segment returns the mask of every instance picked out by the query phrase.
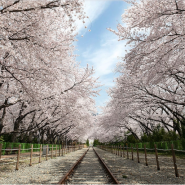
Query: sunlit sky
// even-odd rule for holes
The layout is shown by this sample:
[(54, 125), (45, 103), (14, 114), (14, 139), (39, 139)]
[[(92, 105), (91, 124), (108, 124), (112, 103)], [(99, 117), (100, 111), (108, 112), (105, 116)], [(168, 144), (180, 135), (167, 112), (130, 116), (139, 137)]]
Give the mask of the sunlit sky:
[[(84, 24), (79, 21), (78, 20), (77, 25), (78, 37), (77, 35), (78, 42), (76, 42), (76, 50), (77, 48), (76, 54), (78, 54), (77, 61), (82, 63), (80, 65), (84, 67), (88, 65), (94, 67), (95, 71), (95, 77), (100, 77), (99, 80), (102, 85), (100, 95), (95, 99), (97, 107), (106, 105), (104, 104), (109, 98), (106, 92), (106, 90), (114, 85), (113, 79), (118, 76), (114, 71), (116, 64), (120, 60), (119, 58), (125, 55), (125, 43), (122, 41), (117, 42), (119, 38), (113, 33), (107, 30), (107, 28), (111, 28), (117, 31), (117, 24), (122, 23), (121, 16), (126, 8), (128, 7), (128, 4), (123, 1), (109, 0), (85, 0), (85, 4), (84, 9), (88, 18)], [(98, 107), (98, 113), (100, 110)], [(85, 30), (85, 25), (87, 27)], [(91, 30), (90, 32), (87, 30)]]

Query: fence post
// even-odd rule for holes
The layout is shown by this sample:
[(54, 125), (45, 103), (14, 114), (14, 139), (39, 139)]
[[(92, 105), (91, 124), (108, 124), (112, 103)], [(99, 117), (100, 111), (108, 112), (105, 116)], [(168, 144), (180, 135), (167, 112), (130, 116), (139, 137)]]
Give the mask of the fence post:
[(119, 156), (121, 156), (121, 145), (119, 145)]
[(16, 170), (20, 169), (19, 168), (19, 163), (20, 155), (21, 145), (19, 145), (18, 154), (17, 152), (17, 157)]
[(52, 160), (53, 156), (53, 145), (52, 145), (51, 158)]
[(62, 157), (63, 155), (63, 140), (62, 142)]
[(120, 148), (121, 154), (120, 156), (123, 157), (123, 151), (122, 150), (123, 148), (121, 144), (121, 150)]
[(42, 143), (40, 146), (40, 150), (39, 159), (39, 163), (41, 163), (41, 155), (42, 147)]
[(33, 144), (31, 144), (31, 148), (30, 157), (30, 162), (29, 166), (32, 166), (32, 160), (33, 148)]
[(126, 143), (127, 151), (127, 159), (129, 159), (128, 148), (128, 143)]
[(138, 146), (137, 144), (137, 155), (138, 163), (140, 163), (139, 157)]
[(156, 144), (154, 144), (155, 150), (156, 160), (157, 166), (157, 170), (160, 170), (158, 158), (158, 152), (157, 151)]
[(3, 144), (1, 142), (0, 147), (0, 158), (1, 160), (2, 148)]
[(48, 149), (48, 145), (46, 145), (46, 161), (47, 161)]
[(57, 146), (56, 144), (55, 156), (56, 158), (57, 156)]
[(132, 160), (134, 160), (133, 157), (133, 145), (132, 148)]
[(179, 177), (179, 175), (176, 162), (176, 158), (174, 149), (173, 144), (171, 146), (173, 159), (174, 164), (175, 172), (176, 177)]
[(148, 166), (147, 159), (147, 158), (146, 145), (144, 145), (145, 154), (145, 158), (146, 166)]
[(125, 157), (124, 148), (124, 143), (123, 146), (123, 159)]
[(59, 145), (59, 157), (60, 155), (60, 143)]

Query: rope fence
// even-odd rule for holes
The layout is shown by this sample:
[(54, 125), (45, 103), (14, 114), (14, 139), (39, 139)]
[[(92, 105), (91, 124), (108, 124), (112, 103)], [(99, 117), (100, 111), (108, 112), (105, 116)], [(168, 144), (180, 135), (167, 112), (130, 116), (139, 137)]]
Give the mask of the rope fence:
[[(26, 149), (21, 149), (21, 144), (19, 144), (18, 148), (9, 148), (3, 149), (3, 145), (1, 142), (0, 147), (0, 165), (4, 166), (5, 165), (9, 165), (13, 163), (17, 164), (15, 166), (16, 171), (17, 170), (19, 170), (19, 163), (30, 159), (29, 166), (32, 166), (32, 163), (33, 159), (38, 159), (38, 163), (41, 163), (41, 157), (44, 157), (46, 161), (47, 161), (50, 156), (50, 159), (54, 158), (52, 157), (63, 156), (68, 153), (73, 152), (80, 149), (84, 148), (84, 145), (67, 145), (69, 146), (63, 145), (64, 144), (54, 147), (52, 146), (54, 145), (48, 146), (49, 145), (44, 145), (44, 147), (42, 147), (42, 143), (39, 148), (33, 148), (33, 144), (31, 144), (31, 147)], [(6, 161), (6, 160), (10, 160), (12, 158), (3, 158), (1, 157), (3, 152), (6, 151), (13, 151), (17, 153), (18, 154), (11, 157), (16, 157), (17, 155), (17, 159), (13, 159), (13, 161), (7, 162)], [(30, 153), (30, 157), (26, 156), (27, 155), (22, 156), (21, 153), (21, 151), (28, 151), (28, 150), (30, 151), (25, 154)], [(33, 150), (38, 150), (38, 152), (37, 153), (33, 153)], [(20, 159), (21, 156), (23, 159)], [(25, 160), (24, 157), (24, 156), (25, 156)], [(37, 157), (34, 157), (35, 156)]]
[[(139, 149), (144, 151), (144, 156), (145, 164), (146, 166), (150, 165), (148, 163), (147, 151), (154, 151), (155, 153), (155, 158), (157, 170), (160, 170), (160, 166), (158, 158), (158, 151), (171, 151), (171, 155), (173, 160), (174, 169), (176, 178), (177, 177), (179, 177), (179, 174), (176, 162), (176, 158), (175, 151), (181, 152), (185, 152), (185, 150), (180, 150), (174, 149), (174, 147), (172, 143), (171, 145), (171, 149), (158, 149), (156, 146), (156, 144), (154, 144), (154, 148), (152, 149), (146, 148), (146, 145), (144, 145), (144, 148), (138, 148), (138, 145), (136, 145), (136, 148), (132, 147), (128, 147), (128, 145), (124, 146), (115, 146), (99, 145), (98, 147), (103, 150), (105, 150), (121, 157), (127, 157), (125, 158), (129, 159), (129, 152), (131, 152), (131, 160), (134, 160), (133, 156), (134, 152), (133, 150), (136, 150), (137, 156), (137, 162), (140, 163)], [(126, 151), (126, 155), (125, 153)]]

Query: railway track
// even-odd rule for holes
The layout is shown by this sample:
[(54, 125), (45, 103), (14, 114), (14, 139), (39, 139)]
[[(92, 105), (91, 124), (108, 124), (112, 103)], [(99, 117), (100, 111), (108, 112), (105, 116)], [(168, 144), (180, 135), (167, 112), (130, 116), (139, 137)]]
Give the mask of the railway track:
[(72, 167), (63, 177), (58, 183), (59, 184), (119, 184), (119, 183), (110, 170), (98, 154), (93, 148), (91, 148), (86, 151)]

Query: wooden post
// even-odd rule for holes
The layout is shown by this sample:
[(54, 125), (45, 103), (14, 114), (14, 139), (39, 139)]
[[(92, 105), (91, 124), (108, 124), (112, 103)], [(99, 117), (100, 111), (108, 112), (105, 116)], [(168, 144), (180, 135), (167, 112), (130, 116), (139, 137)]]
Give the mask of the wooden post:
[(133, 157), (133, 145), (132, 148), (132, 160), (134, 160)]
[(48, 145), (46, 145), (46, 160), (47, 162), (48, 152)]
[(3, 144), (1, 142), (0, 147), (0, 160), (1, 158), (2, 152), (2, 148)]
[(52, 145), (51, 158), (52, 160), (53, 156), (53, 145)]
[(123, 157), (123, 150), (122, 152), (123, 149), (122, 144), (120, 148), (121, 152), (121, 157)]
[(158, 158), (158, 152), (157, 151), (156, 144), (154, 144), (155, 150), (156, 160), (157, 166), (157, 170), (160, 170)]
[(19, 168), (19, 163), (20, 155), (21, 145), (19, 145), (18, 154), (17, 152), (17, 157), (16, 170), (20, 169)]
[(144, 145), (145, 154), (145, 158), (146, 166), (148, 166), (147, 159), (147, 158), (146, 145)]
[(137, 144), (137, 155), (138, 163), (140, 163), (139, 157), (138, 146)]
[(128, 148), (128, 143), (126, 143), (127, 151), (127, 159), (129, 159)]
[(61, 149), (61, 145), (59, 143), (59, 157), (60, 155)]
[(55, 156), (56, 158), (57, 156), (57, 146), (56, 144)]
[(41, 163), (41, 157), (42, 147), (42, 143), (40, 146), (40, 150), (39, 159), (39, 163)]
[(118, 156), (120, 156), (120, 144), (118, 147)]
[(124, 152), (124, 143), (123, 145), (123, 159), (125, 155)]
[(171, 146), (173, 159), (175, 172), (176, 177), (179, 177), (178, 168), (177, 170), (176, 158), (174, 149), (173, 144)]
[(66, 153), (66, 147), (65, 142), (63, 146), (64, 148), (64, 156)]
[(120, 144), (119, 149), (118, 155), (120, 156), (121, 152), (121, 146)]
[(30, 157), (30, 162), (29, 166), (32, 166), (32, 160), (33, 148), (33, 144), (31, 144), (31, 148)]
[(62, 157), (63, 155), (63, 141), (62, 143)]

